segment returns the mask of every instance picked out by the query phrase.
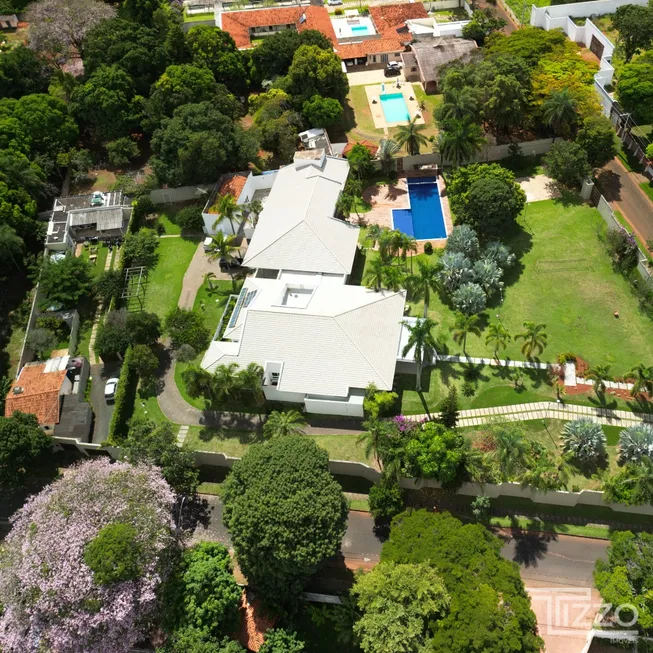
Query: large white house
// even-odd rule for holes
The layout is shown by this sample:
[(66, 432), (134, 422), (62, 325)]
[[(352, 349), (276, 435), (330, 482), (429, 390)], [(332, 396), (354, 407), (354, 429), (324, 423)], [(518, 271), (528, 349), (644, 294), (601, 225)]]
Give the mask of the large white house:
[(210, 371), (221, 365), (235, 362), (242, 367), (252, 362), (260, 363), (264, 370), (263, 389), (268, 400), (303, 403), (307, 412), (362, 417), (365, 389), (371, 383), (383, 391), (392, 389), (398, 355), (406, 297), (405, 292), (375, 291), (347, 283), (356, 256), (359, 228), (336, 218), (336, 206), (347, 179), (349, 164), (345, 159), (330, 157), (319, 151), (297, 152), (294, 163), (278, 170), (247, 250), (245, 265), (256, 270), (256, 275), (246, 279), (232, 312), (224, 314), (221, 339), (211, 343), (202, 360), (202, 367)]

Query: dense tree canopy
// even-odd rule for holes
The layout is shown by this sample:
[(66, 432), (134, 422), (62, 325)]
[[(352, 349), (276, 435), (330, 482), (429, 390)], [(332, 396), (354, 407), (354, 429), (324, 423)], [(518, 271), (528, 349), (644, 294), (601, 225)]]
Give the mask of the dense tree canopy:
[(588, 118), (584, 121), (582, 126), (577, 135), (576, 142), (586, 151), (589, 164), (594, 168), (599, 168), (604, 166), (616, 156), (617, 150), (617, 140), (615, 132), (611, 122), (607, 117), (601, 115)]
[(316, 30), (305, 30), (301, 32), (288, 29), (266, 37), (251, 53), (252, 68), (253, 76), (259, 81), (285, 75), (290, 67), (296, 50), (302, 45), (313, 45), (330, 52), (333, 46), (330, 40), (323, 34)]
[(173, 185), (212, 182), (223, 172), (247, 168), (248, 163), (257, 157), (257, 144), (252, 133), (244, 131), (241, 126), (217, 110), (212, 101), (195, 104), (186, 104), (176, 110), (173, 118), (164, 120), (152, 139), (152, 148), (155, 155), (151, 162), (153, 169), (161, 182)]
[[(157, 469), (112, 462), (106, 458), (82, 464), (67, 471), (66, 475), (32, 498), (15, 516), (12, 530), (4, 542), (0, 572), (0, 595), (4, 610), (0, 622), (0, 642), (4, 651), (18, 653), (25, 650), (25, 641), (37, 642), (40, 648), (67, 653), (125, 653), (145, 635), (145, 626), (157, 609), (156, 590), (168, 573), (164, 553), (174, 547), (172, 518), (173, 494)], [(118, 567), (108, 568), (103, 562), (110, 554), (117, 565), (134, 550), (138, 553), (118, 575)], [(105, 530), (117, 523), (132, 529), (118, 533)], [(95, 572), (85, 561), (87, 550)], [(99, 548), (104, 550), (104, 556), (96, 555)], [(116, 551), (123, 551), (122, 558), (115, 555)]]
[(296, 50), (284, 84), (284, 89), (301, 103), (306, 100), (310, 100), (314, 95), (336, 99), (342, 103), (349, 89), (349, 85), (346, 74), (342, 72), (342, 63), (340, 58), (332, 51), (325, 50), (315, 45), (302, 45)]
[(229, 33), (212, 26), (202, 25), (191, 29), (188, 33), (187, 41), (193, 62), (196, 66), (208, 68), (213, 74), (216, 81), (222, 83), (231, 91), (239, 95), (246, 95), (249, 82), (242, 55), (236, 47), (233, 39)]
[(157, 30), (124, 19), (114, 18), (100, 23), (86, 35), (83, 45), (83, 56), (85, 73), (90, 75), (103, 65), (111, 66), (116, 65), (123, 69), (132, 79), (138, 95), (148, 95), (151, 86), (165, 70), (166, 56), (160, 34)]
[(653, 61), (640, 62), (636, 59), (633, 63), (626, 64), (621, 68), (617, 84), (617, 96), (624, 109), (632, 114), (634, 119), (641, 124), (650, 124), (653, 120)]
[(328, 454), (311, 440), (301, 436), (289, 436), (251, 447), (234, 466), (224, 485), (223, 497), (225, 522), (230, 532), (240, 568), (253, 586), (261, 591), (267, 601), (283, 605), (295, 600), (309, 575), (314, 572), (321, 561), (337, 552), (345, 529), (347, 505), (341, 489), (328, 470)]
[(88, 262), (82, 258), (69, 255), (55, 262), (49, 258), (43, 261), (40, 278), (40, 286), (48, 304), (59, 303), (65, 308), (72, 308), (76, 307), (81, 298), (87, 294), (91, 287), (91, 270)]
[(0, 98), (18, 98), (24, 95), (38, 93), (43, 93), (47, 91), (49, 75), (47, 66), (34, 51), (21, 44), (2, 54), (0, 58)]
[(42, 431), (35, 416), (16, 412), (11, 418), (0, 417), (0, 487), (18, 487), (25, 486), (28, 479), (33, 480), (33, 476), (48, 459), (52, 451), (52, 439)]
[(516, 182), (512, 172), (498, 164), (475, 164), (457, 169), (452, 173), (448, 186), (451, 207), (459, 223), (467, 224), (477, 231), (480, 236), (485, 237), (501, 235), (514, 224), (525, 205), (526, 199), (525, 193)]
[(618, 35), (617, 44), (622, 51), (626, 62), (630, 61), (635, 54), (653, 47), (653, 6), (624, 5), (617, 8), (612, 19), (612, 24)]
[(546, 170), (548, 176), (563, 185), (569, 187), (580, 187), (581, 183), (591, 172), (591, 167), (588, 161), (588, 156), (586, 151), (577, 143), (559, 140), (553, 144), (551, 148), (543, 158), (543, 165)]
[(500, 557), (502, 542), (480, 524), (464, 524), (447, 513), (431, 513), (421, 510), (399, 515), (393, 522), (389, 540), (383, 545), (381, 561), (402, 564), (431, 564), (441, 577), (451, 598), (449, 611), (438, 623), (430, 645), (434, 651), (455, 651), (459, 653), (502, 653), (508, 649), (532, 653), (540, 651), (542, 642), (536, 633), (536, 619), (530, 607), (530, 601), (523, 585), (517, 565)]

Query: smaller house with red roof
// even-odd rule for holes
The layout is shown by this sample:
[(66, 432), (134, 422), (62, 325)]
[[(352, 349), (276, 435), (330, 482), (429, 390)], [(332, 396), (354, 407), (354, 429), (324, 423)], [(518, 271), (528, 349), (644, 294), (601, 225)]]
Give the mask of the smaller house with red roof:
[(265, 635), (269, 629), (273, 628), (277, 620), (277, 617), (268, 613), (263, 607), (260, 600), (256, 597), (253, 591), (245, 588), (242, 593), (239, 611), (239, 630), (233, 637), (248, 651), (257, 653), (264, 643)]

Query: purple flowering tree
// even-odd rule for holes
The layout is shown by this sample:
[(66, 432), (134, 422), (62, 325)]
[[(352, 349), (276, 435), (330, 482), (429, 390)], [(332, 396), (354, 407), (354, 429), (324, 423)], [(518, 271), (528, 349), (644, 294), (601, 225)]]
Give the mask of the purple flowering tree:
[[(126, 653), (134, 643), (146, 634), (148, 622), (157, 607), (156, 592), (166, 573), (162, 552), (175, 544), (171, 512), (175, 496), (157, 468), (116, 463), (103, 459), (81, 464), (67, 471), (65, 476), (31, 498), (12, 518), (13, 527), (5, 542), (0, 561), (0, 601), (5, 609), (0, 621), (0, 648), (6, 653), (50, 651), (54, 653)], [(134, 558), (137, 571), (126, 580), (121, 568), (113, 577), (105, 572), (103, 578), (87, 565), (89, 543), (103, 541), (97, 534), (108, 533), (110, 539), (112, 529), (127, 529), (133, 536), (126, 551), (138, 551)]]

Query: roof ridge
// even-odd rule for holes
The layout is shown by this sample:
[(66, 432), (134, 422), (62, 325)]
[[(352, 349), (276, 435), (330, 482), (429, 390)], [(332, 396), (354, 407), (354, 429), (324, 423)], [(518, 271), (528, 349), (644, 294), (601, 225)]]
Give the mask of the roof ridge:
[[(379, 302), (387, 300), (394, 296), (407, 292), (403, 289), (398, 291), (390, 291), (389, 295), (379, 297), (379, 298), (373, 301), (368, 302), (363, 305), (345, 310), (340, 313), (338, 313), (333, 317), (340, 317), (347, 314), (365, 307), (370, 306)], [(374, 295), (382, 294), (382, 291), (378, 292), (374, 291)], [(353, 286), (356, 287), (362, 287), (360, 286)]]
[(344, 264), (317, 232), (309, 221), (303, 220), (308, 228), (313, 232), (315, 236), (319, 241), (326, 249), (340, 266), (343, 270), (345, 274), (350, 274), (352, 270), (348, 270)]

